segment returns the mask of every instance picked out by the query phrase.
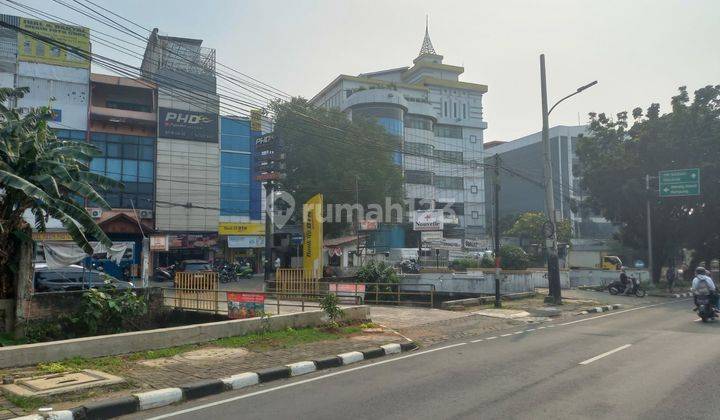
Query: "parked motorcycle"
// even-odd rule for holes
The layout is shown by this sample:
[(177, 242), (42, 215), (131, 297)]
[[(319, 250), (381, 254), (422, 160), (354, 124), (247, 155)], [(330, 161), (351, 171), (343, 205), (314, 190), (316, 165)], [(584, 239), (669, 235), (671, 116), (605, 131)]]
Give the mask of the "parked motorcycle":
[(400, 262), (401, 273), (406, 273), (415, 274), (419, 273), (421, 267), (417, 261), (413, 259), (407, 259)]
[(236, 263), (235, 265), (235, 269), (236, 277), (239, 279), (249, 278), (252, 276), (253, 272), (252, 268), (251, 268), (250, 264), (240, 265), (242, 264)]
[(717, 318), (717, 313), (716, 309), (712, 306), (710, 293), (708, 289), (706, 288), (694, 292), (696, 305), (695, 311), (696, 311), (703, 322), (707, 322), (713, 319)]
[(234, 267), (231, 265), (226, 263), (218, 266), (216, 270), (218, 273), (219, 279), (221, 283), (228, 283), (237, 280), (237, 274)]
[(154, 278), (156, 282), (173, 281), (174, 276), (175, 266), (171, 265), (167, 267), (156, 267), (155, 269)]
[(630, 279), (631, 281), (627, 286), (618, 280), (612, 283), (608, 287), (609, 293), (613, 295), (624, 294), (626, 293), (627, 287), (632, 287), (633, 289), (631, 293), (638, 297), (645, 297), (646, 292), (638, 283), (635, 278), (631, 277)]

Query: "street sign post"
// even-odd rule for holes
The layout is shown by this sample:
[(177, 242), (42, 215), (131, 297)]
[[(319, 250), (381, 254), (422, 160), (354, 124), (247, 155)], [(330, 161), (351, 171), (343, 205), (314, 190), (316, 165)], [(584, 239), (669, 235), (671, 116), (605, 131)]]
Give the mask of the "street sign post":
[(691, 168), (691, 169), (659, 171), (659, 197), (695, 196), (700, 194), (700, 177), (699, 168)]

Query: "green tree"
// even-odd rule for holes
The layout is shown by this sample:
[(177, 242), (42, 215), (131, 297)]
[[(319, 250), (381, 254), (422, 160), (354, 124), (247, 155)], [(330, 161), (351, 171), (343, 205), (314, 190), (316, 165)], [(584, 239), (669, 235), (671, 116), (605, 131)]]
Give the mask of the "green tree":
[(19, 267), (21, 242), (31, 241), (31, 228), (22, 216), (27, 211), (32, 213), (37, 231), (45, 231), (48, 216), (59, 220), (77, 244), (89, 254), (93, 251), (88, 239), (93, 238), (108, 246), (112, 243), (87, 212), (76, 200), (86, 198), (96, 206), (106, 209), (111, 208), (96, 190), (121, 185), (108, 178), (89, 172), (88, 165), (93, 156), (99, 156), (100, 152), (94, 147), (87, 143), (57, 139), (47, 122), (51, 119), (51, 110), (47, 107), (32, 110), (27, 114), (21, 116), (18, 110), (4, 105), (24, 96), (28, 88), (0, 88), (0, 191), (0, 298), (11, 298), (15, 295), (14, 285)]
[[(531, 244), (544, 244), (545, 240), (545, 236), (543, 232), (543, 226), (548, 220), (544, 213), (538, 212), (527, 212), (520, 215), (516, 220), (510, 229), (506, 231), (507, 235), (529, 240)], [(566, 219), (557, 224), (558, 241), (562, 243), (569, 243), (572, 236), (572, 227), (570, 220)]]
[[(400, 148), (400, 139), (389, 134), (375, 122), (358, 117), (349, 120), (346, 114), (339, 111), (313, 107), (303, 98), (295, 98), (288, 102), (274, 104), (275, 120), (275, 132), (284, 143), (287, 177), (281, 181), (280, 187), (293, 195), (298, 209), (313, 195), (320, 193), (324, 194), (325, 214), (328, 205), (351, 205), (356, 203), (355, 191), (356, 179), (358, 180), (359, 202), (368, 211), (367, 204), (378, 204), (385, 207), (386, 197), (395, 203), (401, 203), (404, 196), (401, 167), (393, 162), (394, 151)], [(324, 228), (327, 236), (335, 236), (347, 232), (354, 218), (346, 208), (340, 221), (336, 211), (331, 222), (326, 222)], [(294, 216), (298, 217), (302, 214), (296, 211)]]
[[(589, 135), (579, 141), (577, 152), (580, 162), (580, 175), (583, 188), (589, 192), (588, 204), (604, 217), (620, 226), (618, 237), (624, 245), (643, 250), (647, 245), (645, 206), (648, 199), (651, 203), (653, 223), (653, 243), (654, 265), (651, 269), (653, 281), (658, 282), (662, 264), (681, 247), (693, 248), (697, 254), (705, 256), (707, 261), (720, 255), (720, 218), (716, 217), (720, 209), (720, 131), (720, 85), (703, 87), (695, 92), (692, 102), (685, 87), (679, 88), (679, 93), (671, 99), (672, 112), (661, 115), (659, 104), (651, 104), (645, 113), (641, 108), (633, 109), (630, 122), (627, 112), (620, 112), (614, 120), (603, 114), (591, 113)], [(657, 179), (653, 180), (650, 190), (645, 189), (645, 175), (657, 176), (657, 171), (700, 167), (701, 195), (692, 197), (658, 198)]]

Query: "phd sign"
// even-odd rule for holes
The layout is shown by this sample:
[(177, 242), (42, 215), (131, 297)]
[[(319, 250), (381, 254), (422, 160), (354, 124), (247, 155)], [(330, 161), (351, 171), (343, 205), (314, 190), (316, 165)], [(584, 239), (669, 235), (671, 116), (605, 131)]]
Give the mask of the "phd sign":
[(659, 171), (659, 197), (695, 196), (700, 194), (700, 177), (699, 168), (693, 168), (691, 169)]
[(160, 108), (159, 137), (165, 138), (191, 140), (196, 141), (213, 143), (217, 143), (218, 139), (218, 119), (217, 114), (208, 113), (165, 108)]

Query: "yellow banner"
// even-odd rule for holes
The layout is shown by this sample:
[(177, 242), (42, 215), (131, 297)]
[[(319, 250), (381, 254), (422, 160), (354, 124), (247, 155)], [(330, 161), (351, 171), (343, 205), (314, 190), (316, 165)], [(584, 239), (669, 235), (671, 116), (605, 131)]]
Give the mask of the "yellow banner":
[(254, 110), (250, 110), (250, 114), (251, 130), (254, 131), (260, 131), (262, 130), (261, 126), (262, 116), (262, 110), (258, 109), (252, 109)]
[(322, 211), (323, 203), (323, 198), (322, 194), (317, 194), (308, 200), (303, 207), (303, 228), (304, 232), (303, 253), (303, 266), (305, 275), (314, 278), (318, 278), (322, 277), (323, 259), (322, 260), (323, 237)]
[(33, 231), (32, 236), (33, 240), (38, 241), (68, 241), (73, 240), (71, 236), (68, 232), (62, 231), (49, 231), (41, 232)]
[(67, 50), (69, 48), (76, 48), (80, 54), (88, 54), (90, 50), (90, 37), (88, 28), (68, 25), (47, 21), (34, 20), (21, 17), (19, 24), (21, 28), (38, 35), (53, 39), (58, 45), (49, 44), (39, 40), (32, 36), (18, 32), (18, 57), (20, 61), (42, 63), (69, 67), (90, 68), (90, 62), (82, 56)]
[(265, 227), (263, 223), (251, 222), (219, 222), (218, 229), (218, 233), (222, 235), (247, 235), (249, 236), (264, 235), (265, 231)]

